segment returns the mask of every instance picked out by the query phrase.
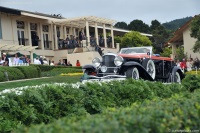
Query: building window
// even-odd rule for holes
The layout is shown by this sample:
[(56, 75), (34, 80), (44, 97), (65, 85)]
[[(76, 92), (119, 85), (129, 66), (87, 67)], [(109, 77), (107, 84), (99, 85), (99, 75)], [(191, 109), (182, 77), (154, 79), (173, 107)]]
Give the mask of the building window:
[(17, 21), (17, 28), (20, 29), (24, 29), (25, 26), (23, 21), (18, 21), (17, 19), (16, 23)]
[(43, 32), (48, 32), (49, 31), (49, 27), (50, 26), (46, 25), (41, 26), (43, 27)]
[(69, 28), (66, 28), (66, 34), (69, 34)]
[(37, 24), (35, 23), (30, 23), (30, 30), (32, 30), (36, 31), (37, 29)]
[(0, 39), (2, 39), (2, 30), (1, 21), (1, 17), (0, 19)]

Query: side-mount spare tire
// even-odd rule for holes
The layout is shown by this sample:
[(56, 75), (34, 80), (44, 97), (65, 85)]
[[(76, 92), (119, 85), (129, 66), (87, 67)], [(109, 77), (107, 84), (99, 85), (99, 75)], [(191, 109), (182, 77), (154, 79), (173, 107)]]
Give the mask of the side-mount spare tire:
[(148, 73), (152, 78), (153, 79), (155, 79), (156, 74), (155, 63), (153, 62), (154, 61), (149, 58), (147, 58), (143, 60), (142, 65), (144, 67)]

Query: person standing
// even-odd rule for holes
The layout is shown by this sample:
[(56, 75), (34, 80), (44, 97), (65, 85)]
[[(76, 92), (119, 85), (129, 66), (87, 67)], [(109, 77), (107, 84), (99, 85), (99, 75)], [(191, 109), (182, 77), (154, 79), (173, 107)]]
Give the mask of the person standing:
[(67, 63), (67, 66), (72, 66), (72, 65), (69, 60)]
[(187, 70), (186, 59), (184, 57), (181, 63), (180, 64), (180, 68), (181, 66), (182, 70), (186, 71)]
[(3, 59), (4, 61), (3, 67), (4, 66), (9, 66), (9, 60), (7, 56), (6, 57), (6, 53), (3, 53), (2, 61)]
[(14, 65), (18, 64), (19, 60), (18, 56), (17, 55), (16, 53), (15, 56), (13, 60), (13, 64), (16, 64)]
[(39, 60), (43, 66), (43, 64), (44, 64), (42, 56), (40, 56)]
[(35, 60), (34, 59), (34, 64), (39, 64), (37, 65), (41, 64), (41, 60), (40, 62), (37, 56)]
[(80, 61), (79, 63), (79, 59), (78, 61), (77, 59), (76, 66), (81, 66)]

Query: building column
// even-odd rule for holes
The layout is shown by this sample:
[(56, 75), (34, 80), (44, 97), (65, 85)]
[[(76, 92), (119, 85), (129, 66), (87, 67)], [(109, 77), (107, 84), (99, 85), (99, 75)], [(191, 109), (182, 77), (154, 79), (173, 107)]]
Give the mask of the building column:
[(28, 43), (29, 41), (28, 46), (32, 46), (32, 42), (31, 33), (30, 26), (30, 22), (28, 22)]
[(97, 45), (99, 45), (99, 41), (98, 32), (97, 23), (95, 23), (95, 36)]
[(114, 36), (113, 29), (113, 25), (111, 23), (111, 31), (112, 43), (112, 48), (115, 48), (114, 43)]
[(176, 48), (177, 50), (176, 45), (175, 43), (172, 43), (170, 44), (172, 48), (172, 57), (170, 58), (175, 59), (176, 53)]
[(63, 39), (65, 40), (67, 36), (66, 33), (67, 35), (66, 30), (66, 26), (64, 26), (64, 37), (63, 35), (64, 38)]
[(73, 28), (73, 34), (76, 39), (76, 28)]
[(86, 36), (87, 43), (88, 47), (90, 44), (90, 35), (89, 24), (87, 20), (86, 19), (85, 24), (86, 28), (85, 26), (86, 30)]
[[(74, 28), (70, 27), (69, 32), (70, 36), (69, 37), (71, 37), (72, 34), (73, 36), (73, 29)], [(71, 39), (72, 38), (70, 38), (70, 39)]]
[(64, 39), (63, 30), (63, 25), (61, 25), (60, 28), (60, 39)]
[(89, 24), (87, 20), (86, 21), (86, 33), (87, 45), (89, 46), (90, 45), (90, 41), (89, 28)]
[(106, 33), (105, 24), (103, 24), (103, 31), (104, 41), (104, 45), (107, 49), (107, 40)]
[(31, 64), (34, 64), (33, 51), (29, 51), (30, 55), (30, 60)]
[(58, 41), (57, 32), (56, 25), (54, 25), (54, 36), (55, 40), (54, 44), (56, 45), (54, 45), (56, 50), (58, 49)]
[(40, 23), (40, 38), (41, 42), (40, 40), (41, 49), (44, 50), (44, 43), (43, 34), (43, 30), (42, 23)]
[(53, 37), (54, 33), (53, 30), (54, 32), (53, 25), (52, 23), (50, 26), (50, 33), (51, 45), (51, 49), (54, 50), (54, 42), (53, 44), (54, 37), (54, 35)]

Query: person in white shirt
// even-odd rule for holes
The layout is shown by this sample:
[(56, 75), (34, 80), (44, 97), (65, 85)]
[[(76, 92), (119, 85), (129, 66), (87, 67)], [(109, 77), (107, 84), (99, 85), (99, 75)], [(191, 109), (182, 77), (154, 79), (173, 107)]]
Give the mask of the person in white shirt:
[(193, 62), (191, 58), (189, 60), (188, 59), (186, 63), (187, 69), (187, 71), (191, 71), (192, 70)]
[(48, 65), (48, 62), (45, 57), (43, 60), (43, 65)]
[(19, 60), (18, 56), (17, 55), (16, 53), (13, 61), (13, 64), (18, 64)]
[(34, 64), (41, 64), (41, 62), (40, 62), (38, 57), (34, 60)]

